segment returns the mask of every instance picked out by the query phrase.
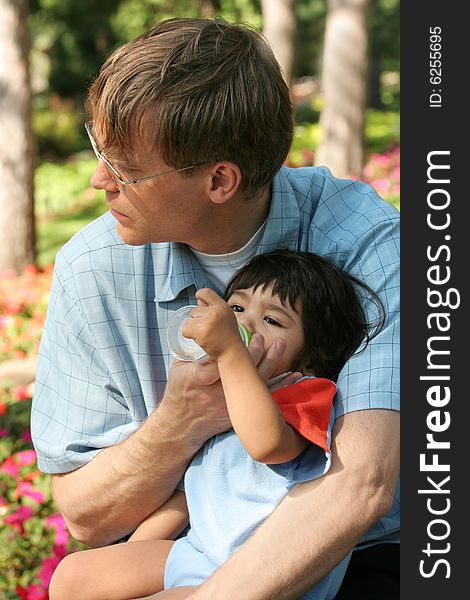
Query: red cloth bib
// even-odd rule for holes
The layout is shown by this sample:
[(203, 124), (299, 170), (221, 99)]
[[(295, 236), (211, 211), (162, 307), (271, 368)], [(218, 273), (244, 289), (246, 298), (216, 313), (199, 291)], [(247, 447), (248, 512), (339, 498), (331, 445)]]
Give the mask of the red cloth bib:
[(286, 421), (303, 436), (329, 453), (328, 433), (333, 401), (336, 391), (336, 385), (329, 380), (322, 378), (307, 378), (297, 383), (282, 388), (273, 393), (273, 397), (276, 401)]

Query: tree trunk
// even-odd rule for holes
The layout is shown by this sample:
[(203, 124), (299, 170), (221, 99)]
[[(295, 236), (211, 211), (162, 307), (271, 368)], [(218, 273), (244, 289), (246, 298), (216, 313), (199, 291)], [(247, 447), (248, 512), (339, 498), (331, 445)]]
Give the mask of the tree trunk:
[(220, 4), (219, 0), (200, 0), (199, 2), (200, 6), (199, 10), (202, 17), (207, 18), (211, 18), (215, 17), (217, 13), (220, 9)]
[(294, 0), (262, 0), (263, 28), (263, 33), (268, 40), (272, 48), (276, 58), (280, 65), (284, 75), (285, 80), (289, 86), (292, 81), (292, 71), (294, 56), (294, 41), (296, 29), (296, 20), (294, 8)]
[(0, 270), (10, 268), (20, 272), (26, 264), (35, 262), (35, 239), (33, 181), (34, 146), (31, 119), (31, 97), (29, 77), (29, 40), (27, 20), (27, 0), (0, 0), (0, 131), (1, 135), (0, 152)]
[(364, 157), (364, 125), (366, 102), (368, 62), (368, 41), (367, 20), (369, 0), (329, 0), (323, 56), (322, 83), (324, 106), (320, 118), (322, 137), (316, 155), (316, 165), (326, 165), (337, 177), (361, 176)]

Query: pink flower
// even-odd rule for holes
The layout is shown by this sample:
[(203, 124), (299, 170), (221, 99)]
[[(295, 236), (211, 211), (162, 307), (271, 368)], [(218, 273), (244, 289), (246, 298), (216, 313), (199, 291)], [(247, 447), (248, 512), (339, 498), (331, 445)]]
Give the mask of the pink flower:
[(27, 482), (20, 482), (15, 490), (15, 494), (17, 498), (24, 496), (28, 497), (40, 504), (44, 503), (45, 498), (44, 493), (40, 491), (35, 489), (31, 483)]
[(12, 456), (9, 456), (0, 466), (0, 471), (1, 473), (5, 473), (15, 478), (17, 478), (19, 474), (19, 468), (18, 466), (15, 462)]
[(10, 525), (19, 531), (22, 536), (24, 533), (24, 523), (32, 517), (33, 511), (31, 507), (27, 506), (21, 506), (12, 513), (4, 518), (4, 522)]
[(388, 191), (389, 187), (389, 183), (387, 179), (382, 178), (378, 178), (371, 182), (371, 185), (375, 188), (377, 192), (382, 193), (384, 193)]
[(65, 528), (65, 522), (61, 514), (59, 513), (54, 513), (46, 518), (46, 526), (51, 527), (58, 527)]
[(26, 466), (32, 464), (36, 461), (36, 452), (33, 450), (25, 450), (19, 452), (15, 453), (16, 461), (20, 466)]
[(70, 536), (63, 518), (61, 514), (56, 513), (46, 518), (46, 526), (55, 528), (55, 536), (54, 541), (55, 545), (60, 547), (64, 547), (68, 544)]
[(0, 439), (9, 435), (9, 430), (5, 428), (0, 428)]
[(47, 591), (42, 585), (36, 584), (30, 584), (26, 590), (26, 596), (21, 596), (22, 600), (24, 598), (27, 600), (48, 600), (49, 596)]
[(38, 575), (38, 577), (41, 582), (43, 587), (47, 589), (51, 580), (53, 574), (59, 563), (64, 557), (67, 553), (66, 549), (59, 549), (59, 553), (54, 550), (54, 556), (46, 558), (43, 560), (41, 569)]
[(32, 439), (30, 429), (26, 429), (21, 435), (22, 440), (27, 443), (31, 443), (32, 441)]
[(15, 279), (16, 277), (16, 272), (12, 269), (6, 269), (2, 271), (0, 271), (0, 279), (6, 279), (4, 280), (11, 279)]

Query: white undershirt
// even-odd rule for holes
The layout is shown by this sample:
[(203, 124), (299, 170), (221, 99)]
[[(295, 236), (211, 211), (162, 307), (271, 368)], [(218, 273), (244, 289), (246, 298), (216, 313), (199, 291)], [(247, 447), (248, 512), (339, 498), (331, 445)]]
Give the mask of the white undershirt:
[(267, 221), (267, 219), (255, 233), (249, 241), (241, 248), (234, 252), (226, 254), (209, 254), (198, 251), (191, 247), (190, 249), (211, 279), (221, 290), (225, 289), (227, 283), (235, 272), (243, 266), (254, 256), (262, 238)]

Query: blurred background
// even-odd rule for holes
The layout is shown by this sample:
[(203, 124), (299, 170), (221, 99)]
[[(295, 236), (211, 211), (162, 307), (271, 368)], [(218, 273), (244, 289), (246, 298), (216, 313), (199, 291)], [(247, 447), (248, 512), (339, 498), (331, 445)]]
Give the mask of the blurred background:
[(0, 0), (0, 337), (0, 600), (21, 598), (47, 600), (47, 586), (57, 562), (75, 546), (51, 499), (48, 479), (38, 473), (28, 425), (38, 344), (45, 315), (52, 268), (56, 252), (75, 232), (106, 210), (102, 194), (88, 187), (96, 161), (85, 133), (83, 104), (88, 87), (109, 53), (162, 19), (179, 16), (221, 16), (230, 21), (247, 22), (262, 30), (271, 44), (289, 85), (296, 112), (296, 135), (286, 163), (291, 166), (326, 165), (337, 176), (367, 180), (383, 198), (399, 208), (400, 178), (399, 99), (399, 0), (80, 0)]

